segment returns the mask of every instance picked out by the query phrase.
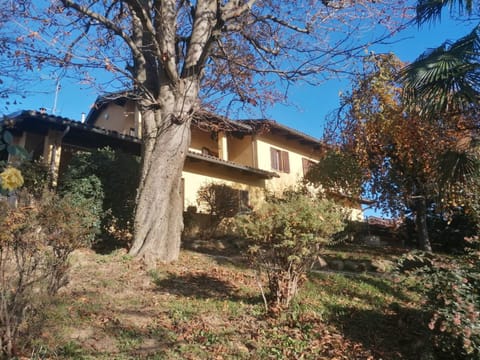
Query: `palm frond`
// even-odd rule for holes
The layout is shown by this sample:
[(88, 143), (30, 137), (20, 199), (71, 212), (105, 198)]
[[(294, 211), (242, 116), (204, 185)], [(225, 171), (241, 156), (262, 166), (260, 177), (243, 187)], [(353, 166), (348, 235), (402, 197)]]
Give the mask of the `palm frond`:
[(478, 104), (480, 92), (480, 65), (478, 61), (480, 56), (480, 42), (479, 27), (477, 26), (470, 34), (452, 43), (447, 41), (439, 47), (424, 53), (416, 60), (401, 71), (399, 78), (404, 86), (404, 100), (406, 104), (420, 109), (420, 113), (428, 117), (433, 117), (448, 111), (464, 111)]
[(465, 11), (468, 15), (472, 13), (473, 5), (473, 0), (418, 0), (416, 10), (416, 18), (417, 24), (421, 25), (425, 23), (438, 21), (441, 20), (441, 17), (443, 9), (450, 6), (450, 11), (452, 14), (455, 10), (455, 5), (458, 4), (458, 12), (462, 15)]
[(445, 187), (462, 184), (466, 184), (479, 174), (480, 168), (480, 161), (475, 155), (467, 151), (460, 151), (450, 150), (439, 156), (438, 163), (438, 170), (439, 182), (442, 187)]

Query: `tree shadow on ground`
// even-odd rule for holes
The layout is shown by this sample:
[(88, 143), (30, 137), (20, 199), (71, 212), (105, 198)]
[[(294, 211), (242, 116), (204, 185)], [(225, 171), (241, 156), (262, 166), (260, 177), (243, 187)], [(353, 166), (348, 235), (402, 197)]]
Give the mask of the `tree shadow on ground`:
[(205, 273), (189, 274), (180, 275), (169, 273), (167, 277), (163, 278), (153, 279), (158, 290), (181, 296), (199, 299), (213, 299), (222, 300), (241, 301), (247, 303), (255, 304), (261, 302), (261, 296), (251, 296), (243, 295), (237, 287), (230, 282), (218, 278)]
[(91, 248), (95, 252), (100, 255), (108, 255), (120, 249), (126, 249), (128, 250), (130, 243), (126, 241), (120, 241), (115, 239), (109, 238), (100, 238), (96, 241), (95, 241)]
[(185, 235), (182, 239), (182, 248), (188, 250), (202, 253), (214, 256), (227, 257), (237, 257), (245, 253), (247, 247), (244, 240), (237, 237), (229, 236), (209, 238), (195, 237), (186, 237)]
[(425, 314), (419, 310), (407, 308), (398, 308), (395, 310), (388, 310), (384, 313), (373, 310), (359, 310), (354, 308), (341, 306), (331, 306), (330, 309), (334, 315), (332, 321), (335, 326), (338, 327), (345, 337), (353, 341), (362, 343), (364, 347), (370, 349), (376, 358), (386, 360), (406, 359), (411, 360), (430, 359), (433, 351), (431, 345), (430, 334), (425, 325)]
[(363, 282), (367, 284), (377, 288), (381, 293), (393, 296), (394, 297), (403, 301), (411, 301), (410, 297), (398, 286), (393, 286), (388, 282), (384, 281), (380, 278), (378, 278), (371, 276), (362, 276), (361, 279)]

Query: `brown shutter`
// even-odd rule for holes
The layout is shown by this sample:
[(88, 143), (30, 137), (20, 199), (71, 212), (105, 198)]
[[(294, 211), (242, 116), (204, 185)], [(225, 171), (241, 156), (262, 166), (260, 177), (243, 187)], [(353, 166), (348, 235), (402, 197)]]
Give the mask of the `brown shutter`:
[(315, 162), (312, 161), (308, 159), (304, 158), (302, 158), (302, 160), (303, 172), (304, 176), (308, 173), (311, 168), (311, 167), (315, 165)]
[(309, 166), (308, 160), (304, 158), (302, 158), (302, 162), (303, 174), (305, 176), (307, 174)]
[(283, 151), (281, 152), (282, 164), (282, 170), (286, 173), (290, 173), (289, 158), (289, 153), (285, 151)]
[(275, 149), (271, 147), (270, 149), (271, 157), (271, 167), (272, 169), (279, 170), (278, 155), (278, 150)]

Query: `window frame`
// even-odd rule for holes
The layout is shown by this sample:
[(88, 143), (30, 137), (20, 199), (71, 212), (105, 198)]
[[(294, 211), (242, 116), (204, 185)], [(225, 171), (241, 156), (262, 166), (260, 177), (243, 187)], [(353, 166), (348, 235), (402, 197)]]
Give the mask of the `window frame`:
[(289, 152), (272, 147), (270, 147), (270, 151), (271, 167), (272, 169), (277, 171), (286, 173), (290, 173)]

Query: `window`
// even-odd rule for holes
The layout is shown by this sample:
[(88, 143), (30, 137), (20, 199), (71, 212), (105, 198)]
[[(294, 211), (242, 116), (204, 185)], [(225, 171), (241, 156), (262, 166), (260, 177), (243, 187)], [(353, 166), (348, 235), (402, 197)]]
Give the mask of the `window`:
[(315, 165), (315, 162), (305, 158), (302, 158), (303, 175), (305, 176), (313, 165)]
[(288, 173), (290, 172), (289, 159), (289, 155), (287, 151), (282, 151), (278, 149), (272, 148), (270, 148), (271, 156), (271, 165), (272, 169), (283, 172)]

